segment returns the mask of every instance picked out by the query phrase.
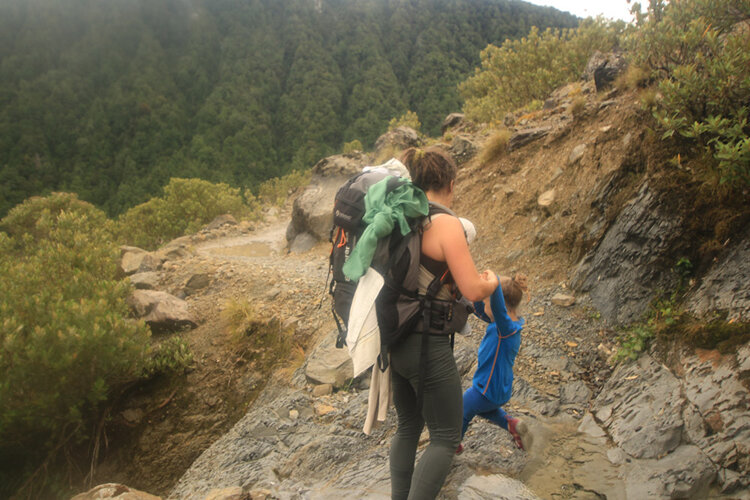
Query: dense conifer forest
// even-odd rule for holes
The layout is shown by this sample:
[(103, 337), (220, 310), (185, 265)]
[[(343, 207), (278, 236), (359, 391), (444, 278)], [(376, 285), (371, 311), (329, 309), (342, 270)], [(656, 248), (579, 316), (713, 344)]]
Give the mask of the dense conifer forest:
[(263, 180), (308, 167), (322, 157), (339, 151), (343, 143), (357, 139), (367, 148), (386, 129), (389, 120), (409, 110), (416, 112), (426, 133), (435, 134), (444, 115), (461, 107), (457, 86), (479, 65), (479, 53), (489, 44), (525, 36), (531, 27), (572, 27), (578, 20), (566, 13), (511, 0), (4, 0), (0, 2), (0, 216), (29, 196), (54, 191), (74, 192), (114, 216), (158, 194), (171, 177), (194, 177), (253, 189)]

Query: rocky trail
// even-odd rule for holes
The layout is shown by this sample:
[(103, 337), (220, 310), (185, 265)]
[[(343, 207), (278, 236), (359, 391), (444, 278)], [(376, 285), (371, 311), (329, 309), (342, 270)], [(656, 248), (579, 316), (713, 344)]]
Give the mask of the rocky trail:
[[(619, 327), (642, 316), (658, 290), (672, 287), (676, 249), (684, 248), (685, 218), (676, 211), (661, 180), (647, 174), (655, 154), (640, 126), (638, 96), (596, 91), (591, 81), (558, 88), (541, 111), (511, 118), (513, 134), (507, 155), (486, 163), (472, 159), (489, 133), (457, 120), (451, 141), (441, 144), (460, 161), (455, 211), (473, 220), (479, 233), (471, 248), (478, 265), (507, 275), (518, 270), (528, 275), (531, 295), (522, 312), (527, 322), (515, 369), (516, 381), (508, 410), (529, 422), (534, 440), (528, 451), (515, 449), (507, 432), (481, 420), (473, 421), (439, 498), (448, 499), (590, 499), (695, 498), (750, 499), (750, 345), (746, 342), (728, 354), (673, 344), (664, 352), (648, 351), (634, 363), (611, 364)], [(334, 349), (335, 327), (326, 290), (331, 199), (342, 180), (374, 160), (366, 154), (327, 157), (314, 167), (312, 182), (280, 209), (270, 209), (261, 223), (219, 219), (198, 233), (175, 240), (135, 265), (131, 279), (136, 283), (149, 271), (150, 287), (185, 299), (197, 327), (182, 333), (196, 356), (192, 369), (180, 384), (151, 387), (135, 395), (116, 413), (121, 425), (114, 450), (98, 469), (95, 483), (116, 481), (172, 499), (260, 499), (389, 498), (388, 449), (395, 426), (395, 409), (370, 437), (363, 434), (369, 375), (352, 381), (347, 351)], [(690, 287), (686, 303), (697, 313), (714, 307), (741, 321), (750, 320), (750, 301), (746, 285), (750, 270), (750, 233), (746, 228), (725, 241), (724, 249)], [(232, 333), (227, 314), (243, 303), (256, 324), (287, 335), (291, 353), (280, 363), (262, 363), (262, 352), (250, 352)], [(464, 388), (469, 386), (483, 326), (472, 318), (472, 333), (456, 338), (455, 353)], [(569, 109), (574, 96), (585, 96), (583, 116), (572, 118)], [(395, 132), (393, 140), (418, 140), (417, 134)]]

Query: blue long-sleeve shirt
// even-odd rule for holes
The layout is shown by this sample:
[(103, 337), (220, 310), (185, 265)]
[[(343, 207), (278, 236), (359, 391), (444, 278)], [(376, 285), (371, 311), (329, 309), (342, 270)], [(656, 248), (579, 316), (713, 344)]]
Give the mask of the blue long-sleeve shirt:
[[(478, 367), (473, 378), (473, 386), (492, 402), (499, 406), (505, 404), (510, 398), (512, 393), (513, 373), (513, 366), (520, 347), (521, 339), (521, 331), (525, 322), (522, 317), (517, 321), (513, 321), (508, 314), (501, 289), (499, 285), (490, 297), (490, 305), (494, 318), (494, 322), (489, 323), (478, 350)], [(477, 309), (484, 310), (482, 306)]]

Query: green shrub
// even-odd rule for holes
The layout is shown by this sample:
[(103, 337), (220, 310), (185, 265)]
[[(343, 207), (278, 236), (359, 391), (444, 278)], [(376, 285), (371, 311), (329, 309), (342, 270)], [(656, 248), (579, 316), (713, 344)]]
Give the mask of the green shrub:
[(230, 213), (239, 219), (250, 214), (250, 210), (237, 189), (222, 183), (215, 184), (204, 180), (172, 178), (164, 190), (164, 197), (154, 198), (129, 210), (118, 219), (118, 233), (120, 241), (147, 249), (153, 249), (174, 238), (196, 231), (219, 215)]
[(185, 340), (178, 336), (173, 336), (168, 338), (164, 341), (153, 345), (146, 359), (142, 375), (146, 378), (152, 378), (159, 375), (168, 375), (182, 372), (193, 362), (193, 356), (188, 344)]
[(351, 153), (359, 151), (363, 151), (362, 143), (356, 139), (352, 141), (345, 143), (342, 148), (342, 153), (345, 154)]
[(397, 118), (392, 118), (389, 123), (388, 131), (392, 131), (396, 128), (403, 126), (412, 128), (418, 132), (419, 132), (421, 128), (421, 124), (418, 117), (417, 113), (410, 111), (408, 111), (401, 116)]
[(735, 186), (750, 185), (750, 128), (747, 121), (750, 98), (750, 38), (746, 21), (750, 16), (750, 4), (745, 0), (687, 0), (667, 2), (660, 0), (650, 0), (648, 12), (637, 15), (637, 27), (627, 40), (634, 62), (650, 71), (651, 77), (657, 80), (661, 97), (654, 111), (654, 116), (664, 132), (663, 137), (685, 138), (700, 153), (705, 152), (712, 156), (721, 180)]
[(481, 52), (481, 67), (476, 70), (474, 75), (459, 85), (459, 91), (465, 100), (464, 111), (472, 120), (482, 122), (501, 122), (507, 112), (520, 108), (532, 101), (546, 99), (551, 91), (562, 84), (578, 79), (588, 60), (595, 50), (608, 51), (616, 46), (624, 24), (587, 19), (577, 29), (556, 30), (548, 29), (541, 33), (535, 26), (527, 36), (519, 40), (507, 40), (499, 47), (490, 45)]
[(307, 185), (310, 181), (311, 173), (308, 169), (304, 171), (294, 171), (280, 178), (273, 178), (263, 182), (259, 187), (258, 192), (258, 203), (263, 204), (282, 205), (287, 199), (289, 194), (300, 187)]
[(12, 466), (21, 469), (34, 466), (48, 454), (62, 445), (86, 438), (101, 405), (115, 389), (139, 376), (150, 333), (144, 323), (128, 319), (129, 311), (125, 301), (130, 289), (128, 283), (116, 280), (119, 252), (111, 237), (110, 224), (103, 212), (69, 194), (57, 193), (45, 198), (35, 197), (14, 208), (0, 223), (0, 265), (0, 453), (2, 457), (15, 457)]

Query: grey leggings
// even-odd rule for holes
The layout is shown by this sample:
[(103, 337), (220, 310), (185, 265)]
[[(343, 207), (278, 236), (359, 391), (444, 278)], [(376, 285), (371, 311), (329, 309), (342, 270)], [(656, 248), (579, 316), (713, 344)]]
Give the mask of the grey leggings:
[[(447, 476), (457, 447), (461, 439), (462, 417), (462, 397), (461, 384), (451, 346), (449, 336), (429, 336), (427, 368), (425, 373), (423, 403), (421, 414), (416, 409), (416, 397), (419, 380), (419, 363), (422, 334), (411, 334), (391, 351), (392, 381), (393, 396), (398, 416), (398, 429), (391, 443), (390, 462), (392, 499), (406, 499), (410, 500), (433, 499), (437, 496)], [(430, 442), (416, 467), (414, 465), (418, 441), (426, 422), (430, 435)]]

